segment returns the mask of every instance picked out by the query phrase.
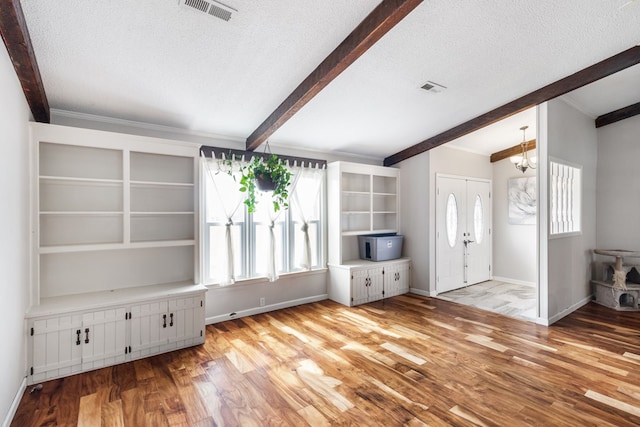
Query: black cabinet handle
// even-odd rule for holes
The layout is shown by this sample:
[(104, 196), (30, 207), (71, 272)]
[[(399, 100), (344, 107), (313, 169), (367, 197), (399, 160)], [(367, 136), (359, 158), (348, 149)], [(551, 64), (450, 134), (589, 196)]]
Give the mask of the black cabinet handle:
[(89, 337), (89, 330), (90, 332), (89, 328), (86, 328), (85, 331), (86, 336), (85, 339), (85, 343), (89, 344), (88, 343), (90, 342)]
[(170, 313), (170, 327), (172, 327), (174, 323), (173, 320), (174, 314), (172, 313)]
[(166, 319), (167, 317), (165, 313), (163, 316), (163, 328), (166, 328), (167, 326)]
[(81, 345), (81, 341), (80, 334), (81, 336), (81, 331), (79, 328), (76, 332), (77, 336), (76, 345)]

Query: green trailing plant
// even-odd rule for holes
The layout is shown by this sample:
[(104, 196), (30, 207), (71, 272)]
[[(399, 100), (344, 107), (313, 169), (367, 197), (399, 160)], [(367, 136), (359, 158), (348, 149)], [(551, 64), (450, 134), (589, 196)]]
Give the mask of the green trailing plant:
[(272, 191), (272, 198), (273, 208), (276, 212), (283, 208), (288, 208), (289, 188), (291, 181), (291, 173), (286, 167), (284, 163), (273, 153), (266, 161), (258, 157), (254, 157), (251, 163), (241, 168), (240, 191), (248, 193), (244, 202), (250, 213), (254, 212), (257, 203), (256, 196), (256, 190), (268, 191)]

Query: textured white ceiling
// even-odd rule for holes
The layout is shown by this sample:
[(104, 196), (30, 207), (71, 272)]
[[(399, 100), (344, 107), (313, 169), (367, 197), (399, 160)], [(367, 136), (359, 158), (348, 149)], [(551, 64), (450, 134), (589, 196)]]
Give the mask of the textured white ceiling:
[[(282, 101), (380, 2), (373, 0), (332, 0), (224, 1), (238, 11), (228, 23), (179, 7), (178, 0), (107, 0), (91, 3), (83, 0), (21, 0), (51, 108), (157, 124), (245, 139)], [(451, 1), (429, 0), (419, 6), (271, 137), (272, 143), (326, 151), (333, 150), (383, 158), (640, 43), (640, 1), (620, 9), (626, 0)], [(610, 95), (590, 94), (570, 98), (584, 110), (598, 115), (640, 101), (638, 96), (632, 103), (608, 90)], [(477, 140), (467, 139), (468, 149), (478, 152), (498, 151), (484, 146), (499, 139), (486, 129)], [(428, 79), (448, 87), (446, 91), (434, 95), (419, 89)], [(504, 124), (516, 138), (505, 146), (517, 144), (521, 138), (517, 117)]]

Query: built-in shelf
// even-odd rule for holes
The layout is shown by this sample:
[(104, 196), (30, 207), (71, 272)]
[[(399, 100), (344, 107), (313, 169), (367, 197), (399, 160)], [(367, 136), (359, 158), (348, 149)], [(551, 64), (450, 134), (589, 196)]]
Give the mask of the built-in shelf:
[(376, 234), (397, 232), (399, 219), (398, 210), (399, 203), (398, 190), (398, 169), (343, 162), (334, 162), (328, 167), (329, 197), (329, 263), (338, 264), (350, 260), (358, 258), (358, 252), (357, 235)]
[(204, 342), (205, 287), (196, 285), (198, 234), (198, 147), (187, 143), (32, 122), (29, 129), (33, 144), (31, 202), (33, 209), (32, 257), (33, 265), (30, 307), (26, 314), (26, 324), (30, 372), (27, 378), (29, 384), (128, 361)]
[[(87, 292), (103, 292), (108, 276), (123, 283), (152, 283), (180, 280), (192, 281), (195, 276), (195, 256), (197, 241), (197, 147), (184, 144), (165, 144), (151, 139), (55, 126), (34, 126), (36, 185), (34, 189), (34, 198), (36, 230), (34, 249), (39, 271), (36, 277), (39, 282), (34, 285), (34, 306), (40, 305), (40, 295), (64, 295), (68, 289), (81, 288)], [(155, 260), (157, 266), (145, 265)], [(191, 255), (183, 251), (190, 246)], [(98, 274), (101, 280), (92, 280)]]

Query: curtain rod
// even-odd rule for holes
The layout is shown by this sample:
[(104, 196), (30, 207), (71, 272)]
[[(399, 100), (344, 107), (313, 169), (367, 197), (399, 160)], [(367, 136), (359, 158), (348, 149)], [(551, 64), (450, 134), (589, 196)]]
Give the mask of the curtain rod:
[[(206, 157), (213, 158), (223, 159), (223, 155), (226, 158), (240, 158), (244, 157), (248, 159), (252, 157), (259, 157), (263, 159), (268, 159), (273, 153), (263, 153), (252, 151), (248, 151), (226, 148), (208, 146), (204, 145), (200, 147), (200, 153)], [(325, 168), (327, 164), (326, 160), (307, 158), (294, 156), (278, 155), (278, 158), (286, 161), (289, 165), (296, 164), (302, 165), (308, 163), (310, 167), (316, 167)]]

